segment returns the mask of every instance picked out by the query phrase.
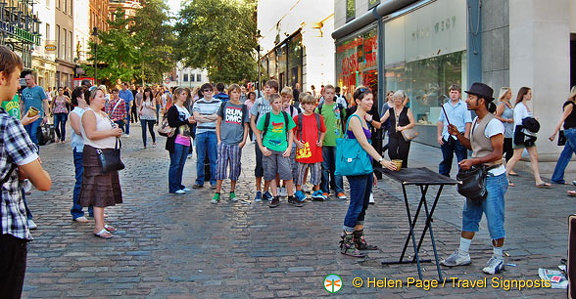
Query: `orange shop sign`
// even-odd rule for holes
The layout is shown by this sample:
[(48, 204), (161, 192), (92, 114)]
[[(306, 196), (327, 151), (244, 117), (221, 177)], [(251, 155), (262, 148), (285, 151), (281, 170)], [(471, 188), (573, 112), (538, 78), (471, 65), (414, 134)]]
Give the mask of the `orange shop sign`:
[(57, 46), (54, 44), (46, 44), (44, 48), (45, 48), (46, 51), (55, 51), (57, 50)]

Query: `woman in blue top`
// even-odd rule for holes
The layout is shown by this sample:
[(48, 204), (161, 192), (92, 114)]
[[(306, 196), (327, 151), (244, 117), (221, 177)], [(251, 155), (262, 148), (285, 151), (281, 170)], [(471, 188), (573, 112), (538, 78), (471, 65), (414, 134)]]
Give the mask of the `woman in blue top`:
[[(341, 253), (355, 257), (363, 257), (366, 255), (358, 250), (378, 250), (377, 246), (367, 244), (363, 236), (363, 228), (365, 213), (369, 203), (369, 199), (372, 187), (373, 178), (371, 173), (366, 175), (352, 176), (347, 176), (350, 187), (350, 202), (348, 210), (344, 220), (343, 232), (340, 243)], [(353, 97), (357, 107), (356, 112), (349, 117), (348, 122), (348, 137), (357, 140), (364, 151), (374, 159), (381, 165), (391, 170), (395, 170), (396, 166), (393, 162), (384, 159), (372, 146), (368, 141), (372, 136), (365, 119), (368, 111), (370, 111), (374, 102), (374, 96), (370, 89), (361, 86), (356, 89)]]

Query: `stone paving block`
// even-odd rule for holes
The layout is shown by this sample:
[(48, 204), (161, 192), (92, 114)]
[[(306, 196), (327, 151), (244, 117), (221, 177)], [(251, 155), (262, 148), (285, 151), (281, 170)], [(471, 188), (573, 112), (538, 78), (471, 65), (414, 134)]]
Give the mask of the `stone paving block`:
[[(93, 223), (80, 224), (70, 221), (71, 190), (74, 171), (70, 156), (60, 154), (66, 145), (49, 145), (42, 148), (41, 155), (44, 165), (54, 179), (53, 190), (46, 193), (35, 191), (29, 197), (29, 204), (39, 228), (31, 233), (36, 239), (29, 244), (28, 265), (23, 298), (59, 298), (74, 295), (98, 298), (117, 296), (123, 298), (265, 298), (283, 297), (314, 298), (334, 296), (323, 290), (322, 279), (330, 273), (341, 274), (345, 286), (339, 295), (349, 298), (430, 298), (461, 297), (558, 298), (565, 296), (564, 290), (535, 289), (519, 291), (484, 288), (455, 289), (446, 288), (427, 291), (411, 288), (380, 289), (354, 288), (349, 285), (354, 277), (373, 277), (405, 280), (409, 277), (417, 277), (416, 265), (380, 265), (381, 260), (398, 258), (407, 236), (408, 226), (401, 185), (385, 177), (374, 191), (376, 203), (368, 208), (366, 223), (367, 240), (381, 247), (381, 251), (369, 253), (370, 258), (363, 262), (340, 254), (338, 246), (342, 223), (349, 202), (334, 199), (323, 202), (307, 202), (303, 208), (290, 207), (284, 198), (277, 209), (268, 208), (267, 203), (246, 205), (224, 201), (215, 206), (208, 203), (213, 193), (209, 188), (199, 189), (180, 197), (167, 195), (168, 154), (162, 146), (141, 150), (141, 140), (136, 129), (133, 137), (123, 139), (123, 158), (127, 168), (120, 173), (125, 203), (106, 209), (107, 220), (119, 230), (111, 240), (96, 239), (92, 234)], [(566, 208), (573, 203), (564, 194), (568, 187), (543, 190), (532, 188), (529, 174), (522, 173), (514, 182), (522, 188), (508, 188), (506, 207), (506, 223), (507, 237), (505, 249), (511, 256), (506, 261), (518, 264), (500, 275), (507, 279), (536, 279), (538, 267), (555, 268), (559, 260), (566, 255)], [(458, 245), (463, 200), (454, 188), (445, 188), (438, 204), (432, 224), (440, 259), (449, 255)], [(443, 274), (464, 279), (477, 279), (486, 276), (479, 271), (491, 254), (490, 238), (484, 220), (471, 248), (472, 265), (467, 267), (442, 268)], [(239, 196), (252, 199), (254, 194), (253, 173), (253, 145), (247, 145), (243, 159), (243, 172), (236, 190)], [(441, 154), (438, 149), (413, 144), (410, 156), (431, 169), (436, 169)], [(195, 158), (187, 160), (184, 172), (184, 184), (190, 186), (195, 178)], [(411, 210), (415, 212), (419, 196), (418, 188), (407, 188)], [(433, 257), (429, 239), (425, 239), (420, 254), (424, 259)], [(424, 278), (433, 278), (437, 275), (435, 264), (424, 264)], [(413, 251), (410, 243), (405, 258), (411, 258)], [(422, 228), (422, 217), (416, 226)], [(437, 190), (431, 187), (429, 195)]]

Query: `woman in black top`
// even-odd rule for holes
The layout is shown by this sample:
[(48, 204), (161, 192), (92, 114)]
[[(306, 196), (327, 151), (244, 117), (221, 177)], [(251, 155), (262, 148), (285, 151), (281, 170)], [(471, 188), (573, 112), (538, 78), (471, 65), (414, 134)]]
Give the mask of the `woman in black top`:
[(406, 107), (404, 104), (406, 96), (402, 90), (398, 90), (393, 94), (394, 104), (389, 110), (385, 112), (380, 121), (382, 123), (386, 122), (386, 120), (390, 119), (390, 126), (388, 130), (389, 134), (389, 145), (388, 152), (390, 159), (402, 159), (402, 168), (406, 168), (410, 146), (410, 140), (406, 141), (403, 137), (401, 132), (407, 129), (412, 129), (415, 125), (413, 114), (410, 108)]
[(182, 185), (182, 174), (187, 155), (190, 151), (191, 146), (192, 124), (196, 122), (194, 118), (184, 106), (184, 103), (188, 96), (188, 91), (184, 88), (179, 87), (174, 91), (175, 99), (174, 105), (169, 108), (166, 116), (170, 127), (176, 128), (175, 132), (172, 136), (167, 138), (166, 144), (166, 148), (170, 153), (169, 180), (169, 193), (176, 194), (182, 194), (191, 190)]
[[(554, 140), (562, 124), (564, 125), (564, 134), (566, 138), (566, 142), (563, 150), (561, 153), (554, 170), (551, 180), (553, 183), (564, 184), (564, 172), (571, 158), (573, 153), (576, 153), (576, 108), (575, 110), (576, 102), (576, 86), (573, 86), (568, 99), (563, 105), (563, 112), (561, 117), (555, 128), (554, 132), (549, 138), (550, 142)], [(576, 191), (569, 191), (570, 196), (576, 196)]]

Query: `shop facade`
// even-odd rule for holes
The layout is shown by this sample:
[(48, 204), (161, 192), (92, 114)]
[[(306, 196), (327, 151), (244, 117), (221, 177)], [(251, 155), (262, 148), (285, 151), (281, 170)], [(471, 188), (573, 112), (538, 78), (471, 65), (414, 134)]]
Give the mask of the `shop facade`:
[[(532, 0), (402, 0), (382, 1), (360, 0), (336, 0), (335, 5), (335, 31), (331, 34), (335, 41), (335, 81), (350, 95), (358, 85), (369, 86), (374, 90), (381, 108), (386, 91), (404, 90), (409, 98), (420, 136), (418, 142), (438, 146), (436, 139), (436, 127), (442, 104), (448, 100), (448, 89), (451, 84), (460, 84), (465, 91), (471, 83), (480, 81), (488, 84), (494, 88), (496, 98), (501, 87), (511, 87), (515, 94), (522, 85), (533, 88), (534, 99), (530, 104), (535, 115), (548, 119), (557, 119), (571, 86), (576, 84), (576, 67), (570, 67), (576, 60), (576, 21), (576, 4), (568, 0), (558, 0), (548, 4)], [(539, 151), (556, 155), (558, 148), (549, 144), (546, 138), (539, 138)], [(555, 124), (542, 122), (542, 130), (547, 134), (552, 131)], [(553, 104), (557, 109), (550, 109)]]

